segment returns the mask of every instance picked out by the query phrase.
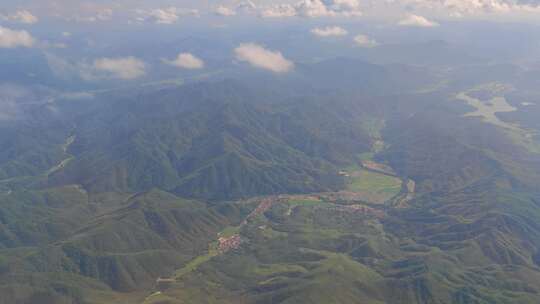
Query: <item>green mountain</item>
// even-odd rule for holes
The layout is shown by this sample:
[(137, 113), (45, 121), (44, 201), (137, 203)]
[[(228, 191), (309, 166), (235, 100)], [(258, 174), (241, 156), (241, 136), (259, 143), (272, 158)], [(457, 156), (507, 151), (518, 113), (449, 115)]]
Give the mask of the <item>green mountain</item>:
[(70, 163), (50, 176), (49, 183), (53, 185), (80, 184), (90, 192), (111, 191), (145, 191), (154, 187), (165, 189), (183, 196), (214, 200), (246, 197), (263, 194), (320, 192), (339, 189), (343, 184), (337, 165), (351, 162), (355, 153), (369, 150), (372, 141), (359, 126), (360, 121), (353, 117), (345, 119), (340, 115), (345, 109), (333, 106), (328, 100), (316, 101), (305, 109), (307, 101), (259, 103), (250, 99), (249, 91), (234, 83), (224, 82), (209, 85), (153, 92), (141, 96), (136, 100), (102, 100), (102, 104), (76, 118), (77, 126), (73, 134), (77, 139), (68, 150), (74, 157)]
[[(0, 133), (0, 191), (0, 303), (78, 303), (82, 304), (135, 303), (147, 304), (210, 303), (283, 304), (293, 303), (456, 304), (532, 304), (540, 302), (540, 159), (537, 148), (535, 124), (529, 112), (520, 109), (504, 114), (487, 111), (496, 105), (488, 98), (510, 96), (497, 90), (477, 89), (451, 77), (435, 87), (428, 72), (416, 67), (370, 65), (356, 60), (339, 59), (301, 67), (285, 79), (256, 73), (248, 80), (218, 80), (167, 88), (153, 86), (94, 93), (93, 97), (78, 101), (60, 97), (46, 107), (38, 105), (19, 120), (1, 122)], [(482, 104), (481, 110), (456, 98), (457, 93), (470, 94)]]
[(181, 199), (171, 194), (158, 190), (132, 195), (111, 194), (90, 195), (78, 186), (69, 186), (41, 191), (14, 192), (2, 201), (1, 264), (2, 294), (9, 295), (6, 300), (24, 303), (43, 303), (41, 298), (50, 299), (51, 303), (75, 301), (82, 303), (92, 303), (88, 298), (98, 300), (104, 296), (116, 297), (115, 293), (126, 293), (152, 287), (157, 277), (167, 272), (172, 268), (180, 266), (207, 249), (207, 245), (223, 227), (237, 223), (248, 210), (242, 207), (229, 205), (209, 206), (200, 202)]

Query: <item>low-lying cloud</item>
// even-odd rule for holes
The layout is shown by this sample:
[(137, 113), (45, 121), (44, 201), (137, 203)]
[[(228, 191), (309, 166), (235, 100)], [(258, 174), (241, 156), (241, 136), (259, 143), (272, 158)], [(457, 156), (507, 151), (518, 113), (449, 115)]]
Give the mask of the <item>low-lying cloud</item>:
[(129, 80), (133, 79), (138, 78), (145, 75), (146, 71), (146, 64), (142, 61), (134, 57), (130, 56), (131, 57), (111, 58), (104, 58), (96, 59), (93, 63), (93, 67), (96, 71), (103, 72), (107, 74), (111, 77), (125, 80)]
[(169, 61), (170, 60), (165, 60), (166, 63), (173, 66), (180, 68), (189, 69), (200, 69), (204, 68), (205, 64), (203, 60), (190, 53), (179, 53), (176, 59)]
[(363, 34), (360, 34), (356, 36), (355, 35), (354, 40), (355, 44), (360, 47), (367, 48), (371, 48), (375, 47), (379, 45), (377, 41), (373, 39), (368, 36)]
[(296, 16), (301, 17), (315, 18), (322, 17), (350, 17), (361, 16), (360, 4), (358, 0), (303, 0), (294, 4), (277, 4), (267, 7), (261, 11), (261, 16), (267, 18), (274, 17), (272, 18), (283, 17), (292, 17)]
[(221, 16), (232, 16), (236, 15), (236, 11), (228, 7), (222, 6), (218, 6), (215, 10), (215, 14)]
[[(54, 91), (46, 87), (38, 85), (28, 86), (23, 86), (12, 83), (0, 83), (0, 122), (24, 119), (26, 116), (26, 110), (29, 105), (48, 104), (55, 93)], [(47, 109), (51, 109), (48, 106)]]
[(159, 8), (148, 10), (138, 10), (136, 11), (139, 16), (136, 19), (137, 21), (142, 22), (150, 22), (158, 24), (173, 24), (179, 21), (181, 17), (186, 16), (199, 16), (200, 12), (196, 9), (192, 9), (173, 7), (169, 7), (165, 8)]
[(45, 57), (49, 67), (56, 77), (66, 80), (80, 79), (85, 81), (94, 82), (112, 79), (131, 80), (144, 76), (148, 67), (146, 63), (134, 56), (110, 58), (105, 57), (92, 60), (71, 61), (45, 51)]
[(275, 5), (271, 7), (265, 8), (265, 9), (261, 11), (260, 15), (264, 18), (276, 18), (293, 17), (297, 15), (297, 12), (295, 7), (289, 4), (278, 4), (280, 5)]
[(345, 36), (349, 33), (344, 29), (338, 26), (326, 26), (328, 27), (319, 28), (315, 28), (310, 31), (314, 35), (322, 37), (339, 36)]
[(31, 47), (35, 44), (35, 39), (31, 35), (31, 34), (24, 30), (14, 30), (4, 27), (0, 26), (0, 48), (8, 48), (27, 47)]
[(271, 71), (277, 73), (284, 73), (294, 69), (294, 63), (283, 56), (281, 52), (269, 50), (255, 43), (243, 43), (235, 49), (236, 59), (243, 62), (246, 62), (255, 67)]
[(20, 23), (27, 24), (33, 24), (38, 22), (39, 21), (38, 17), (37, 17), (27, 10), (19, 10), (12, 14), (4, 15), (5, 16), (0, 15), (0, 20), (4, 19), (5, 20), (7, 21)]
[(19, 86), (8, 84), (0, 84), (0, 121), (3, 121), (16, 119), (16, 117), (20, 115), (20, 110), (18, 100), (28, 95), (28, 92)]
[(409, 16), (401, 20), (398, 24), (401, 26), (422, 27), (436, 27), (440, 25), (437, 22), (429, 20), (426, 18), (422, 16), (416, 15), (409, 15)]

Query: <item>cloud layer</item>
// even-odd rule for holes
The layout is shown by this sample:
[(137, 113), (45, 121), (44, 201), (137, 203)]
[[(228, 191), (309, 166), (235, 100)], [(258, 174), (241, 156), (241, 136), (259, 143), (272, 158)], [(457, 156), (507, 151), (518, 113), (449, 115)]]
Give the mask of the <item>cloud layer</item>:
[(238, 61), (246, 62), (255, 67), (271, 71), (277, 73), (282, 73), (290, 71), (294, 68), (294, 63), (283, 56), (281, 52), (269, 50), (255, 43), (243, 43), (235, 49), (235, 54)]

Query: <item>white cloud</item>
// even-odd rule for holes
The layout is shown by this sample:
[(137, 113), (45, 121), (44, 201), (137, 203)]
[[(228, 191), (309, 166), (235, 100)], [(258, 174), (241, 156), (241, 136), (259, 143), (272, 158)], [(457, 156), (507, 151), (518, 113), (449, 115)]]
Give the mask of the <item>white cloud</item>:
[(336, 36), (344, 36), (348, 34), (348, 32), (344, 29), (338, 26), (327, 26), (329, 27), (319, 28), (315, 28), (311, 30), (311, 33), (317, 36), (323, 37)]
[(486, 13), (496, 13), (529, 12), (540, 12), (539, 6), (540, 2), (536, 1), (503, 0), (444, 0), (441, 5), (449, 11), (449, 15), (459, 16), (472, 15)]
[(146, 71), (146, 64), (142, 61), (134, 57), (130, 57), (114, 58), (104, 58), (96, 59), (93, 63), (93, 68), (98, 71), (104, 72), (108, 74), (112, 77), (127, 80), (134, 79), (145, 75)]
[(26, 30), (13, 30), (0, 26), (0, 48), (6, 48), (27, 47), (31, 47), (35, 44), (35, 40)]
[(398, 24), (401, 26), (423, 27), (435, 27), (440, 25), (436, 22), (429, 20), (426, 18), (422, 16), (416, 15), (413, 14), (404, 19), (401, 20)]
[(269, 50), (257, 44), (253, 43), (244, 43), (235, 49), (236, 58), (240, 61), (246, 62), (255, 67), (263, 69), (269, 70), (276, 73), (282, 73), (287, 72), (294, 68), (294, 63), (290, 61), (283, 56), (281, 52)]
[(248, 14), (252, 13), (256, 11), (257, 7), (255, 3), (249, 0), (241, 2), (236, 6), (236, 11), (243, 13), (248, 13)]
[(264, 8), (261, 12), (261, 17), (291, 17), (296, 16), (312, 18), (325, 17), (354, 17), (362, 15), (360, 8), (360, 3), (356, 0), (303, 0), (294, 4), (277, 4)]
[(161, 24), (171, 24), (177, 22), (179, 18), (178, 14), (177, 16), (176, 8), (172, 7), (165, 9), (155, 9), (151, 11), (150, 10), (149, 16), (154, 19), (156, 23)]
[(148, 21), (153, 22), (159, 24), (173, 24), (177, 22), (182, 16), (199, 16), (199, 11), (196, 9), (192, 9), (172, 7), (166, 8), (160, 8), (148, 10), (135, 10), (140, 16), (136, 19), (141, 22)]
[(8, 21), (17, 22), (27, 24), (32, 24), (37, 23), (39, 19), (34, 15), (30, 12), (26, 10), (22, 10), (18, 11), (13, 14), (5, 16), (2, 18)]
[(279, 4), (281, 5), (277, 5), (264, 9), (261, 13), (261, 17), (268, 18), (276, 18), (289, 17), (293, 17), (297, 15), (297, 12), (295, 7), (289, 4)]
[(520, 21), (527, 16), (529, 21), (540, 15), (540, 1), (536, 0), (291, 0), (287, 1), (283, 0), (259, 8), (260, 17), (304, 17), (308, 18), (331, 17), (357, 17), (363, 15), (386, 20), (407, 16), (399, 23), (404, 26), (434, 27), (440, 25), (431, 19), (443, 20), (449, 18), (481, 18), (518, 17)]
[(203, 68), (205, 64), (204, 61), (190, 53), (180, 53), (175, 60), (170, 61), (166, 60), (165, 61), (166, 63), (180, 68), (191, 69), (199, 69)]
[(79, 78), (88, 81), (94, 81), (99, 80), (105, 78), (110, 78), (111, 76), (108, 72), (98, 71), (92, 64), (85, 61), (79, 62), (71, 62), (62, 57), (53, 54), (45, 51), (45, 57), (47, 61), (48, 66), (55, 76), (64, 80), (71, 80), (75, 78)]
[(298, 15), (306, 17), (319, 17), (334, 16), (335, 12), (329, 9), (322, 1), (318, 0), (305, 0), (296, 4), (296, 8)]
[(232, 16), (236, 15), (236, 11), (233, 10), (233, 9), (223, 6), (219, 6), (215, 9), (215, 13), (220, 16)]
[(360, 9), (360, 4), (358, 0), (325, 0), (325, 3), (330, 9), (331, 10), (340, 14), (347, 17), (359, 16), (363, 15)]
[(377, 41), (373, 39), (366, 35), (361, 34), (354, 37), (354, 41), (357, 46), (365, 48), (371, 48), (375, 47), (379, 45)]
[(360, 5), (359, 1), (357, 0), (331, 0), (333, 1), (326, 0), (327, 5), (331, 7), (336, 10), (355, 10), (359, 9)]

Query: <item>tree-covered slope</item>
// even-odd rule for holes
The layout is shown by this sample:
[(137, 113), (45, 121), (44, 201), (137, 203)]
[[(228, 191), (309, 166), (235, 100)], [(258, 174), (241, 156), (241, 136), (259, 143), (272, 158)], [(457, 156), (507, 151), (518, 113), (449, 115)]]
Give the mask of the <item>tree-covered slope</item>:
[(102, 297), (109, 300), (117, 297), (121, 299), (130, 298), (129, 293), (152, 287), (159, 276), (166, 274), (207, 249), (207, 244), (224, 227), (239, 222), (246, 211), (240, 207), (225, 205), (212, 207), (200, 202), (181, 199), (171, 194), (157, 190), (133, 195), (110, 194), (95, 196), (90, 196), (79, 187), (71, 186), (41, 191), (14, 192), (7, 198), (0, 198), (1, 206), (2, 248), (0, 252), (0, 288), (6, 300), (15, 303), (43, 303), (38, 299), (50, 299), (51, 303), (70, 303), (75, 300), (84, 303), (93, 303)]
[(101, 108), (95, 112), (83, 113), (77, 118), (76, 139), (69, 151), (73, 154), (74, 160), (50, 177), (51, 184), (77, 183), (92, 192), (107, 191), (144, 191), (156, 186), (185, 196), (209, 199), (226, 199), (268, 194), (299, 192), (318, 192), (339, 189), (343, 184), (337, 165), (351, 162), (355, 154), (369, 149), (371, 140), (359, 126), (361, 122), (356, 118), (343, 119), (340, 112), (344, 111), (343, 107), (337, 107), (328, 100), (314, 101), (310, 103), (301, 100), (297, 101), (266, 103), (251, 99), (250, 93), (239, 93), (244, 89), (234, 83), (226, 82), (144, 94), (135, 100), (104, 100)]

